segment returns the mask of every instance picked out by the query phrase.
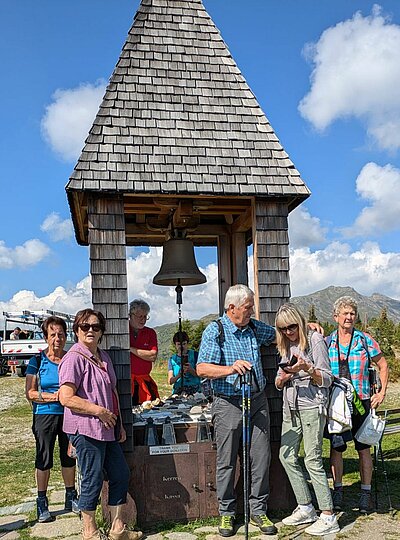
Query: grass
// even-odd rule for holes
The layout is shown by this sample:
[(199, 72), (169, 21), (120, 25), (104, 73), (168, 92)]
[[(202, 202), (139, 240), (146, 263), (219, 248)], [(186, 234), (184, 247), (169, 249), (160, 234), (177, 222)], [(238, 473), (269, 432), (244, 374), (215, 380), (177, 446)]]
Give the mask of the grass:
[(165, 397), (171, 395), (172, 386), (168, 384), (167, 380), (168, 368), (168, 363), (163, 360), (157, 360), (153, 367), (152, 372), (151, 370), (151, 375), (157, 383), (159, 391), (160, 397)]
[[(19, 396), (15, 404), (5, 411), (0, 412), (0, 476), (2, 480), (2, 488), (0, 492), (0, 507), (20, 503), (32, 494), (34, 496), (35, 487), (34, 472), (34, 459), (35, 447), (34, 440), (31, 430), (31, 408), (23, 397), (24, 379), (13, 379), (4, 376), (0, 381), (0, 396), (9, 395), (11, 389), (14, 397)], [(388, 477), (392, 499), (392, 503), (395, 508), (400, 508), (400, 434), (383, 437), (383, 446)], [(356, 506), (360, 484), (358, 468), (358, 456), (352, 443), (344, 455), (344, 483), (346, 487), (346, 499)], [(186, 523), (178, 523), (174, 522), (158, 524), (153, 532), (189, 532), (199, 527), (209, 525), (217, 525), (218, 519), (210, 518)], [(170, 395), (170, 387), (167, 383), (167, 366), (165, 362), (157, 362), (153, 369), (152, 374), (159, 386), (161, 396)], [(386, 408), (400, 407), (400, 384), (390, 385), (387, 398), (384, 403)], [(388, 509), (384, 478), (379, 471), (379, 491), (380, 511), (384, 513)], [(50, 477), (50, 486), (62, 486), (62, 481), (57, 456), (55, 456), (55, 465)], [(329, 470), (329, 443), (325, 440), (323, 451), (326, 470)], [(282, 517), (279, 512), (271, 517)]]

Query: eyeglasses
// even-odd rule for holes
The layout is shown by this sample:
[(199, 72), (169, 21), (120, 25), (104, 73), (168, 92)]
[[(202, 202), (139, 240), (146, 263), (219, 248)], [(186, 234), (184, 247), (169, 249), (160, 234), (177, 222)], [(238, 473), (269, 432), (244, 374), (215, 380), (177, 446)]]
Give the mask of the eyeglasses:
[(91, 328), (94, 332), (98, 332), (102, 330), (101, 326), (98, 324), (95, 324), (83, 323), (78, 325), (78, 327), (85, 333), (87, 333)]
[(278, 328), (281, 332), (286, 333), (289, 331), (289, 332), (293, 332), (297, 330), (298, 328), (298, 324), (294, 323), (296, 324), (292, 324), (285, 327), (278, 327)]
[(137, 315), (133, 313), (131, 313), (132, 316), (139, 320), (143, 320), (147, 321), (151, 318), (150, 317), (149, 315)]

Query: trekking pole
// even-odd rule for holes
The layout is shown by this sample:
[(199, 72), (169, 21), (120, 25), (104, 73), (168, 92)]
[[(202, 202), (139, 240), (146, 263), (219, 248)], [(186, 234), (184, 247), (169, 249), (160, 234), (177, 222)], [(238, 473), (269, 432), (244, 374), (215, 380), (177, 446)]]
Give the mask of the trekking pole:
[(247, 371), (241, 377), (242, 403), (242, 436), (243, 444), (242, 442), (243, 454), (243, 470), (244, 510), (245, 540), (248, 540), (249, 512), (249, 482), (250, 448), (251, 424), (251, 379), (252, 371)]
[[(392, 513), (394, 512), (394, 508), (393, 508), (391, 499), (390, 490), (387, 472), (384, 457), (382, 446), (382, 442), (383, 434), (378, 444), (378, 448), (377, 453), (378, 453), (381, 460), (382, 466), (382, 470), (385, 482), (386, 493), (387, 495), (389, 506), (389, 512)], [(385, 416), (384, 418), (386, 422), (387, 412), (388, 411), (385, 411)], [(374, 451), (377, 448), (375, 447)]]
[(378, 510), (378, 484), (377, 480), (378, 468), (378, 455), (377, 446), (373, 446), (373, 459), (374, 479), (374, 496), (375, 508), (377, 512)]
[[(389, 506), (389, 513), (394, 511), (392, 504), (389, 484), (387, 472), (384, 457), (382, 446), (382, 441), (384, 433), (382, 435), (379, 441), (378, 445), (374, 446), (374, 471), (375, 504), (377, 510), (378, 508), (378, 482), (377, 480), (378, 464), (379, 457), (382, 465), (382, 472), (384, 477), (386, 492), (388, 500)], [(376, 375), (375, 370), (371, 370), (372, 375), (370, 378), (371, 396), (378, 392), (378, 383)], [(386, 421), (387, 415), (387, 409), (385, 412), (384, 420)]]

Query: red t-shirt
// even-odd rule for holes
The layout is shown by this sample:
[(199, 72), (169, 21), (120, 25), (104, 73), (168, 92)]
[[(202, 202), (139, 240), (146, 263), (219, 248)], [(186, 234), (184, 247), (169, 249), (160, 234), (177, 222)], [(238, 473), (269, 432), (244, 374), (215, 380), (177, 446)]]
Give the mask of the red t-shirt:
[[(135, 338), (131, 328), (130, 331), (130, 347), (134, 347), (134, 348), (152, 351), (157, 351), (158, 349), (156, 332), (152, 328), (145, 327), (139, 330), (136, 338)], [(138, 375), (143, 375), (150, 374), (153, 364), (153, 363), (142, 359), (130, 352), (131, 370), (131, 374)]]

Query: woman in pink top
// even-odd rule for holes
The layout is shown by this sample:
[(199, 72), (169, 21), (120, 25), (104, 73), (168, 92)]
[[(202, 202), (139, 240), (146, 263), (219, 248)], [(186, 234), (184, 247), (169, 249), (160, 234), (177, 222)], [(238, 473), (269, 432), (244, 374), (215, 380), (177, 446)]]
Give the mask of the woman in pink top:
[(130, 472), (119, 443), (126, 441), (126, 434), (120, 420), (119, 402), (116, 387), (116, 375), (109, 355), (98, 347), (105, 329), (105, 319), (101, 312), (90, 309), (86, 309), (77, 313), (73, 328), (78, 341), (67, 353), (60, 364), (59, 373), (60, 386), (59, 395), (60, 402), (65, 407), (63, 429), (76, 449), (77, 457), (82, 476), (81, 489), (78, 505), (83, 517), (83, 540), (102, 539), (102, 533), (98, 530), (95, 519), (95, 513), (103, 481), (103, 470), (106, 471), (109, 482), (109, 503), (112, 521), (109, 540), (138, 540), (143, 533), (128, 530), (122, 519), (122, 505), (126, 504)]

